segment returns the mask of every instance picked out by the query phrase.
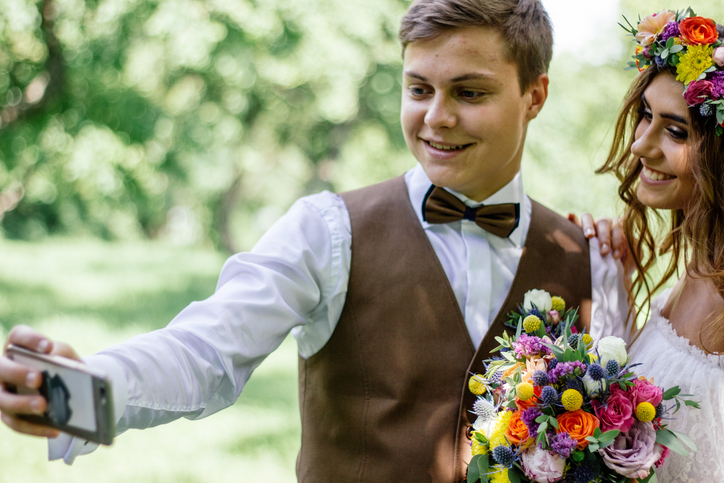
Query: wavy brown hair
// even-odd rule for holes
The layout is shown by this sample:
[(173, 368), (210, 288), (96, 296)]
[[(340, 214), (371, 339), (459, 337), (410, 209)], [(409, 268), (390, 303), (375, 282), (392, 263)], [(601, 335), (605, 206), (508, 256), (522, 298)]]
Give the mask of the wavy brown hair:
[[(627, 288), (630, 304), (637, 317), (645, 312), (648, 319), (652, 296), (677, 273), (681, 262), (685, 262), (689, 276), (710, 279), (720, 296), (724, 299), (724, 136), (715, 135), (716, 116), (702, 116), (696, 107), (688, 109), (690, 123), (688, 165), (694, 180), (695, 188), (685, 210), (671, 210), (669, 218), (643, 204), (635, 195), (642, 166), (638, 158), (631, 153), (631, 147), (635, 140), (635, 130), (642, 118), (643, 106), (642, 95), (654, 78), (662, 72), (653, 65), (639, 74), (630, 88), (616, 122), (613, 143), (606, 162), (595, 172), (600, 173), (614, 173), (621, 183), (618, 192), (626, 206), (623, 218), (623, 227), (635, 272), (632, 282)], [(699, 343), (707, 352), (712, 353), (707, 347), (720, 346), (724, 340), (724, 314), (720, 314), (707, 322), (699, 332)], [(668, 263), (660, 280), (652, 280), (651, 274), (658, 257), (668, 254)], [(704, 340), (714, 342), (708, 345)]]

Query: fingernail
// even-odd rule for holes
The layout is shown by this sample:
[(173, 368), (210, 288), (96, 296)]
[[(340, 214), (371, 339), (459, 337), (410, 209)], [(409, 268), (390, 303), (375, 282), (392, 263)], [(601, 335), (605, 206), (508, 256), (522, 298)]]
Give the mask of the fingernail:
[(39, 401), (36, 399), (35, 399), (31, 401), (30, 405), (33, 412), (37, 414), (41, 414), (42, 412), (40, 409), (40, 401)]
[(593, 236), (594, 234), (594, 230), (590, 227), (585, 230), (585, 236)]
[(45, 339), (44, 339), (39, 342), (37, 347), (40, 352), (47, 352), (47, 351), (49, 347), (49, 341)]
[(603, 251), (607, 251), (609, 248), (608, 244), (607, 243), (603, 243), (601, 246), (601, 248)]
[(35, 388), (37, 386), (38, 378), (38, 374), (33, 372), (27, 374), (26, 379), (26, 386), (31, 388)]
[(620, 251), (618, 250), (614, 250), (613, 255), (614, 258), (618, 259), (620, 256)]

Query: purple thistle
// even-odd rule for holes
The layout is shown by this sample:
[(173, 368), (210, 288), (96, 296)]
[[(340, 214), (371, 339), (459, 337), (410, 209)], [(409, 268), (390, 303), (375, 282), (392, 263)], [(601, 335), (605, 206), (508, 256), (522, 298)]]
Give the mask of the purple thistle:
[(581, 375), (585, 374), (586, 370), (586, 365), (579, 361), (572, 361), (568, 362), (558, 363), (553, 369), (549, 371), (548, 375), (550, 383), (557, 383), (559, 378), (563, 377), (570, 374), (574, 374), (576, 369), (579, 369), (580, 371), (577, 375)]
[(668, 23), (660, 33), (659, 36), (659, 41), (665, 42), (672, 37), (676, 37), (680, 36), (680, 31), (678, 22), (673, 21)]
[(550, 442), (551, 450), (559, 454), (563, 458), (568, 458), (572, 452), (576, 448), (577, 442), (566, 432), (562, 432), (557, 434), (552, 438)]
[(655, 55), (655, 62), (656, 66), (660, 69), (664, 68), (667, 64), (667, 59), (663, 59), (663, 58), (657, 55), (656, 57)]
[(534, 406), (525, 410), (521, 414), (521, 419), (524, 423), (528, 429), (528, 433), (531, 438), (536, 438), (538, 433), (537, 432), (539, 425), (540, 424), (535, 421), (538, 416), (542, 415), (540, 408)]
[(530, 336), (522, 333), (512, 345), (517, 358), (520, 358), (525, 355), (551, 354), (551, 351), (543, 345), (544, 343), (542, 339), (536, 336)]

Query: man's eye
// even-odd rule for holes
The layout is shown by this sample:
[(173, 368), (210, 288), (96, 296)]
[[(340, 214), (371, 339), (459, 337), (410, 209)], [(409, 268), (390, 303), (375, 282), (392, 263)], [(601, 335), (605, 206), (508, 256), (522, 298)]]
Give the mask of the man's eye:
[(461, 99), (468, 100), (476, 100), (481, 98), (485, 95), (483, 92), (470, 90), (461, 90), (458, 95)]
[(424, 88), (416, 87), (410, 87), (408, 90), (411, 95), (417, 97), (425, 95), (426, 91)]

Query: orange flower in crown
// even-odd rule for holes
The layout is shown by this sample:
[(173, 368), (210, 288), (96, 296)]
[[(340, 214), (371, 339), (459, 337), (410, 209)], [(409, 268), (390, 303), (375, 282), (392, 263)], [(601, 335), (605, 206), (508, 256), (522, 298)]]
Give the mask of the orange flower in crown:
[(718, 38), (718, 33), (715, 22), (711, 19), (698, 16), (686, 18), (680, 22), (679, 29), (683, 37), (689, 44), (696, 45), (706, 45), (715, 43)]

